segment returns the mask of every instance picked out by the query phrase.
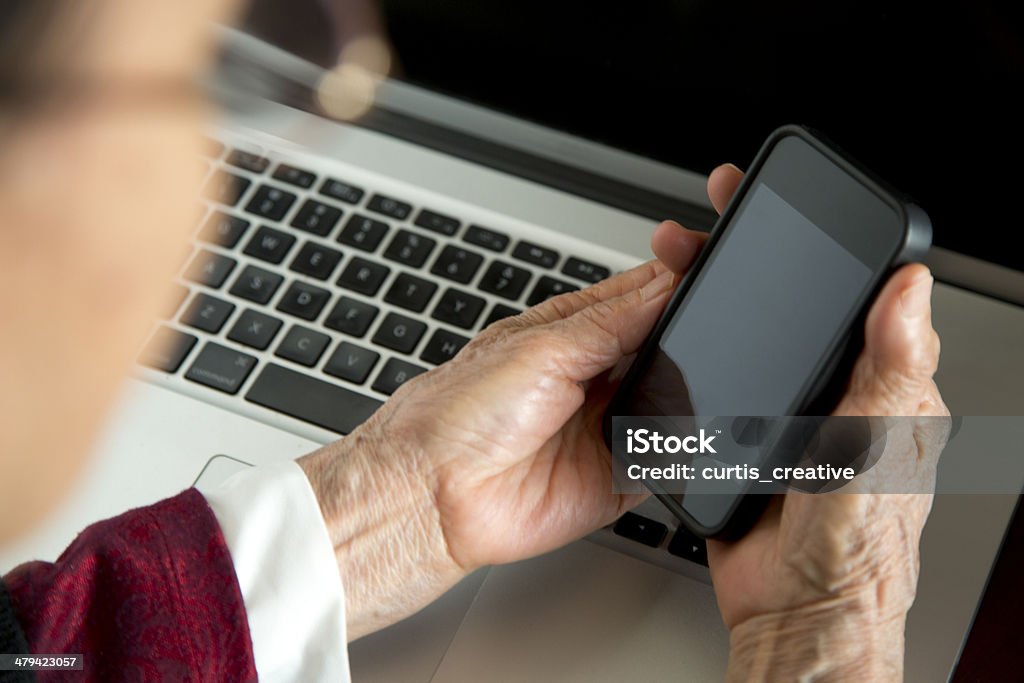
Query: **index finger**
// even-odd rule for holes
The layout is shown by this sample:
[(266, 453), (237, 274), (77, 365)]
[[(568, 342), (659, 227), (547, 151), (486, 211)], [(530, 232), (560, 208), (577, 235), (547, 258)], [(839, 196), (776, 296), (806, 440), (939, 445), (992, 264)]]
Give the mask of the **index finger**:
[(594, 304), (621, 296), (630, 291), (640, 289), (666, 270), (665, 266), (657, 260), (651, 260), (624, 272), (611, 277), (584, 289), (562, 294), (547, 300), (527, 310), (517, 317), (522, 323), (530, 326), (549, 323), (565, 319)]

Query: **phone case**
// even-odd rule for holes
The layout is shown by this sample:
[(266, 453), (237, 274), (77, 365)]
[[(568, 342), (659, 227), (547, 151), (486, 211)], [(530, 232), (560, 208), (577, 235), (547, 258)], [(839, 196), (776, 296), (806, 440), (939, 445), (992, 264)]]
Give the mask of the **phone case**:
[[(763, 144), (729, 203), (710, 232), (708, 240), (696, 261), (684, 277), (654, 329), (642, 347), (605, 413), (604, 433), (607, 446), (611, 450), (611, 421), (622, 396), (631, 391), (641, 368), (646, 368), (650, 357), (676, 309), (715, 248), (724, 228), (732, 219), (742, 199), (748, 191), (775, 145), (788, 136), (798, 136), (897, 210), (904, 228), (903, 240), (885, 268), (875, 272), (870, 294), (862, 308), (851, 313), (844, 322), (845, 332), (828, 351), (813, 373), (815, 379), (804, 387), (796, 415), (828, 415), (834, 408), (847, 384), (852, 366), (863, 346), (863, 328), (868, 309), (890, 274), (901, 265), (922, 260), (930, 247), (932, 235), (931, 224), (925, 212), (855, 161), (839, 148), (817, 132), (803, 126), (788, 125), (775, 130)], [(769, 494), (740, 495), (724, 522), (715, 527), (706, 527), (695, 521), (679, 503), (666, 494), (654, 493), (690, 531), (701, 537), (734, 538), (743, 535), (757, 519), (770, 499)]]

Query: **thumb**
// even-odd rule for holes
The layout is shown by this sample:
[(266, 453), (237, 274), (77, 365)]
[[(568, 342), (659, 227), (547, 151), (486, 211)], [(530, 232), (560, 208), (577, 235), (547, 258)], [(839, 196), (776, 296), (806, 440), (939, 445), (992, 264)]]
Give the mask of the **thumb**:
[(665, 271), (640, 288), (631, 290), (619, 296), (596, 302), (561, 320), (547, 326), (548, 337), (551, 342), (549, 349), (556, 359), (566, 378), (576, 382), (585, 382), (611, 368), (625, 356), (635, 352), (654, 326), (674, 288), (675, 278), (671, 271)]
[(931, 323), (931, 293), (934, 280), (925, 265), (916, 264), (906, 266), (893, 275), (883, 288), (868, 315), (865, 328), (865, 348), (855, 365), (848, 392), (837, 408), (836, 414), (877, 415), (917, 415), (922, 401), (931, 391), (931, 380), (937, 368), (939, 356), (939, 339)]

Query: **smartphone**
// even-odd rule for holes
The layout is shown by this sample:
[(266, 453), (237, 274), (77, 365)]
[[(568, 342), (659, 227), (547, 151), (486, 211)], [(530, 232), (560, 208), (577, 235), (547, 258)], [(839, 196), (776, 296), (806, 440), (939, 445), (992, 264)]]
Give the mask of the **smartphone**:
[[(690, 269), (625, 376), (605, 415), (605, 436), (611, 449), (613, 416), (767, 416), (828, 415), (847, 383), (852, 363), (863, 344), (863, 319), (878, 290), (897, 266), (922, 259), (931, 244), (931, 225), (925, 212), (896, 193), (816, 133), (800, 126), (786, 126), (774, 132), (765, 142), (713, 230), (698, 260)], [(740, 535), (755, 520), (770, 495), (745, 495), (746, 487), (737, 485), (727, 493), (708, 494), (697, 487), (691, 492), (667, 494), (649, 481), (647, 485), (691, 532), (703, 537)]]

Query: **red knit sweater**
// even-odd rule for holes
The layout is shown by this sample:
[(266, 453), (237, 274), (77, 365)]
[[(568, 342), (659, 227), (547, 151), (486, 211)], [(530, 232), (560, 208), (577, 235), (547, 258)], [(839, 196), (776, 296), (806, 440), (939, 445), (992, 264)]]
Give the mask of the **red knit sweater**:
[(256, 681), (256, 676), (245, 610), (232, 562), (216, 519), (200, 492), (190, 489), (177, 496), (148, 507), (137, 509), (86, 528), (55, 563), (28, 562), (3, 577), (15, 618), (33, 654), (84, 654), (84, 672), (38, 672), (38, 680), (139, 681)]

